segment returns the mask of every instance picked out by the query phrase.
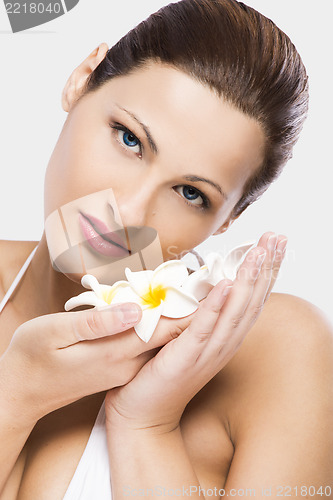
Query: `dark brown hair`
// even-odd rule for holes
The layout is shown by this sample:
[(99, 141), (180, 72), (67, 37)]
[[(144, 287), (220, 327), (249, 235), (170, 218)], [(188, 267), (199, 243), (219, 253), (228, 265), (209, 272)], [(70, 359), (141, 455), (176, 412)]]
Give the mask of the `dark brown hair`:
[(232, 216), (236, 217), (250, 204), (256, 200), (278, 176), (286, 162), (292, 157), (292, 149), (298, 138), (308, 111), (308, 79), (302, 60), (291, 40), (272, 21), (244, 3), (233, 0), (183, 0), (163, 7), (134, 28), (109, 50), (104, 59), (91, 74), (83, 91), (83, 95), (95, 90), (113, 77), (125, 75), (151, 61), (166, 63), (187, 73), (249, 116), (254, 118), (261, 124), (266, 136), (265, 160), (246, 183), (242, 197), (234, 207)]

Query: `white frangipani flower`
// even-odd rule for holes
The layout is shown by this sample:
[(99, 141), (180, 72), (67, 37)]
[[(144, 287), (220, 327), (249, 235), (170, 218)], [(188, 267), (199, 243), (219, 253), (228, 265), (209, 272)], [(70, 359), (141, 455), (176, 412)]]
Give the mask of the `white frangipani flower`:
[(183, 283), (182, 288), (184, 291), (192, 295), (199, 301), (206, 297), (210, 291), (217, 283), (223, 279), (229, 279), (233, 281), (236, 277), (239, 268), (249, 250), (255, 245), (255, 242), (250, 242), (238, 246), (234, 248), (224, 257), (216, 252), (209, 253), (204, 260), (204, 265), (188, 276), (187, 280)]
[(151, 270), (133, 272), (128, 268), (124, 269), (127, 280), (118, 281), (111, 286), (102, 284), (93, 276), (88, 274), (83, 276), (81, 282), (84, 287), (93, 290), (88, 292), (84, 292), (68, 300), (65, 304), (66, 311), (82, 305), (89, 305), (101, 307), (117, 303), (134, 302), (141, 306), (142, 312), (142, 320), (133, 327), (137, 334), (143, 341), (148, 342), (156, 327), (161, 315), (171, 318), (180, 318), (192, 314), (199, 307), (199, 301), (206, 297), (212, 288), (220, 281), (226, 278), (234, 281), (238, 270), (247, 253), (256, 243), (250, 242), (233, 248), (224, 258), (217, 252), (210, 252), (204, 260), (204, 265), (189, 275), (186, 265), (179, 260), (172, 260), (164, 262), (153, 271)]
[(84, 275), (81, 281), (83, 286), (91, 288), (93, 292), (85, 292), (68, 300), (65, 305), (65, 310), (69, 310), (80, 305), (104, 306), (110, 304), (129, 302), (136, 302), (142, 308), (142, 319), (134, 328), (139, 337), (146, 342), (151, 338), (161, 315), (172, 318), (178, 318), (190, 315), (198, 308), (199, 302), (191, 295), (180, 287), (188, 277), (188, 272), (185, 264), (178, 260), (171, 260), (163, 263), (154, 270), (132, 272), (129, 268), (125, 268), (125, 274), (128, 281), (118, 281), (111, 286), (99, 284), (96, 278), (91, 275)]

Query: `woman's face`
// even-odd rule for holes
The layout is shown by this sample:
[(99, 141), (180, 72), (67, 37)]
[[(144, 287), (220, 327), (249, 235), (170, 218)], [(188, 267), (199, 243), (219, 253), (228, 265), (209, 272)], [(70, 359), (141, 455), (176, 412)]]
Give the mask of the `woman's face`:
[[(80, 200), (93, 200), (89, 208), (90, 215), (100, 218), (103, 212), (98, 203), (98, 193), (105, 193), (108, 188), (113, 196), (113, 203), (124, 227), (153, 227), (158, 233), (164, 260), (179, 258), (212, 234), (224, 231), (230, 221), (229, 215), (242, 194), (244, 184), (263, 161), (264, 135), (258, 123), (219, 98), (210, 90), (181, 71), (161, 63), (151, 63), (129, 75), (114, 78), (95, 91), (84, 96), (71, 108), (48, 165), (45, 183), (45, 218), (64, 205), (76, 200), (75, 211), (80, 210)], [(73, 231), (80, 231), (77, 219), (73, 214)], [(101, 194), (101, 204), (106, 203), (106, 198)]]

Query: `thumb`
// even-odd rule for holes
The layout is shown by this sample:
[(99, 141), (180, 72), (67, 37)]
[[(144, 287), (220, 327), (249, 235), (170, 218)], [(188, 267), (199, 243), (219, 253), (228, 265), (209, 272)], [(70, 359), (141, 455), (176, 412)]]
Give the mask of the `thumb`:
[(100, 308), (93, 308), (76, 312), (64, 312), (51, 314), (38, 317), (21, 324), (17, 330), (20, 334), (21, 339), (29, 344), (31, 340), (38, 343), (41, 348), (46, 348), (61, 349), (84, 340), (91, 340), (116, 334), (129, 329), (142, 319), (142, 310), (137, 303), (129, 303), (116, 304)]
[(67, 345), (85, 340), (91, 340), (116, 334), (125, 331), (132, 327), (142, 319), (142, 311), (139, 305), (135, 303), (126, 303), (118, 304), (76, 312), (64, 313), (70, 315), (71, 325), (71, 332), (70, 336), (66, 335)]

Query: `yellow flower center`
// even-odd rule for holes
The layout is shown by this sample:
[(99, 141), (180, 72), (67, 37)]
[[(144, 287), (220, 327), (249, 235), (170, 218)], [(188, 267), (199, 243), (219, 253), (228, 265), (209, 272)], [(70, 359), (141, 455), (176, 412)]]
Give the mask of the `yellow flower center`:
[(148, 305), (149, 309), (150, 308), (158, 307), (160, 305), (161, 301), (164, 301), (166, 296), (166, 289), (161, 285), (158, 286), (154, 288), (150, 287), (149, 285), (149, 290), (143, 295), (141, 297), (142, 302), (143, 300), (144, 305)]

